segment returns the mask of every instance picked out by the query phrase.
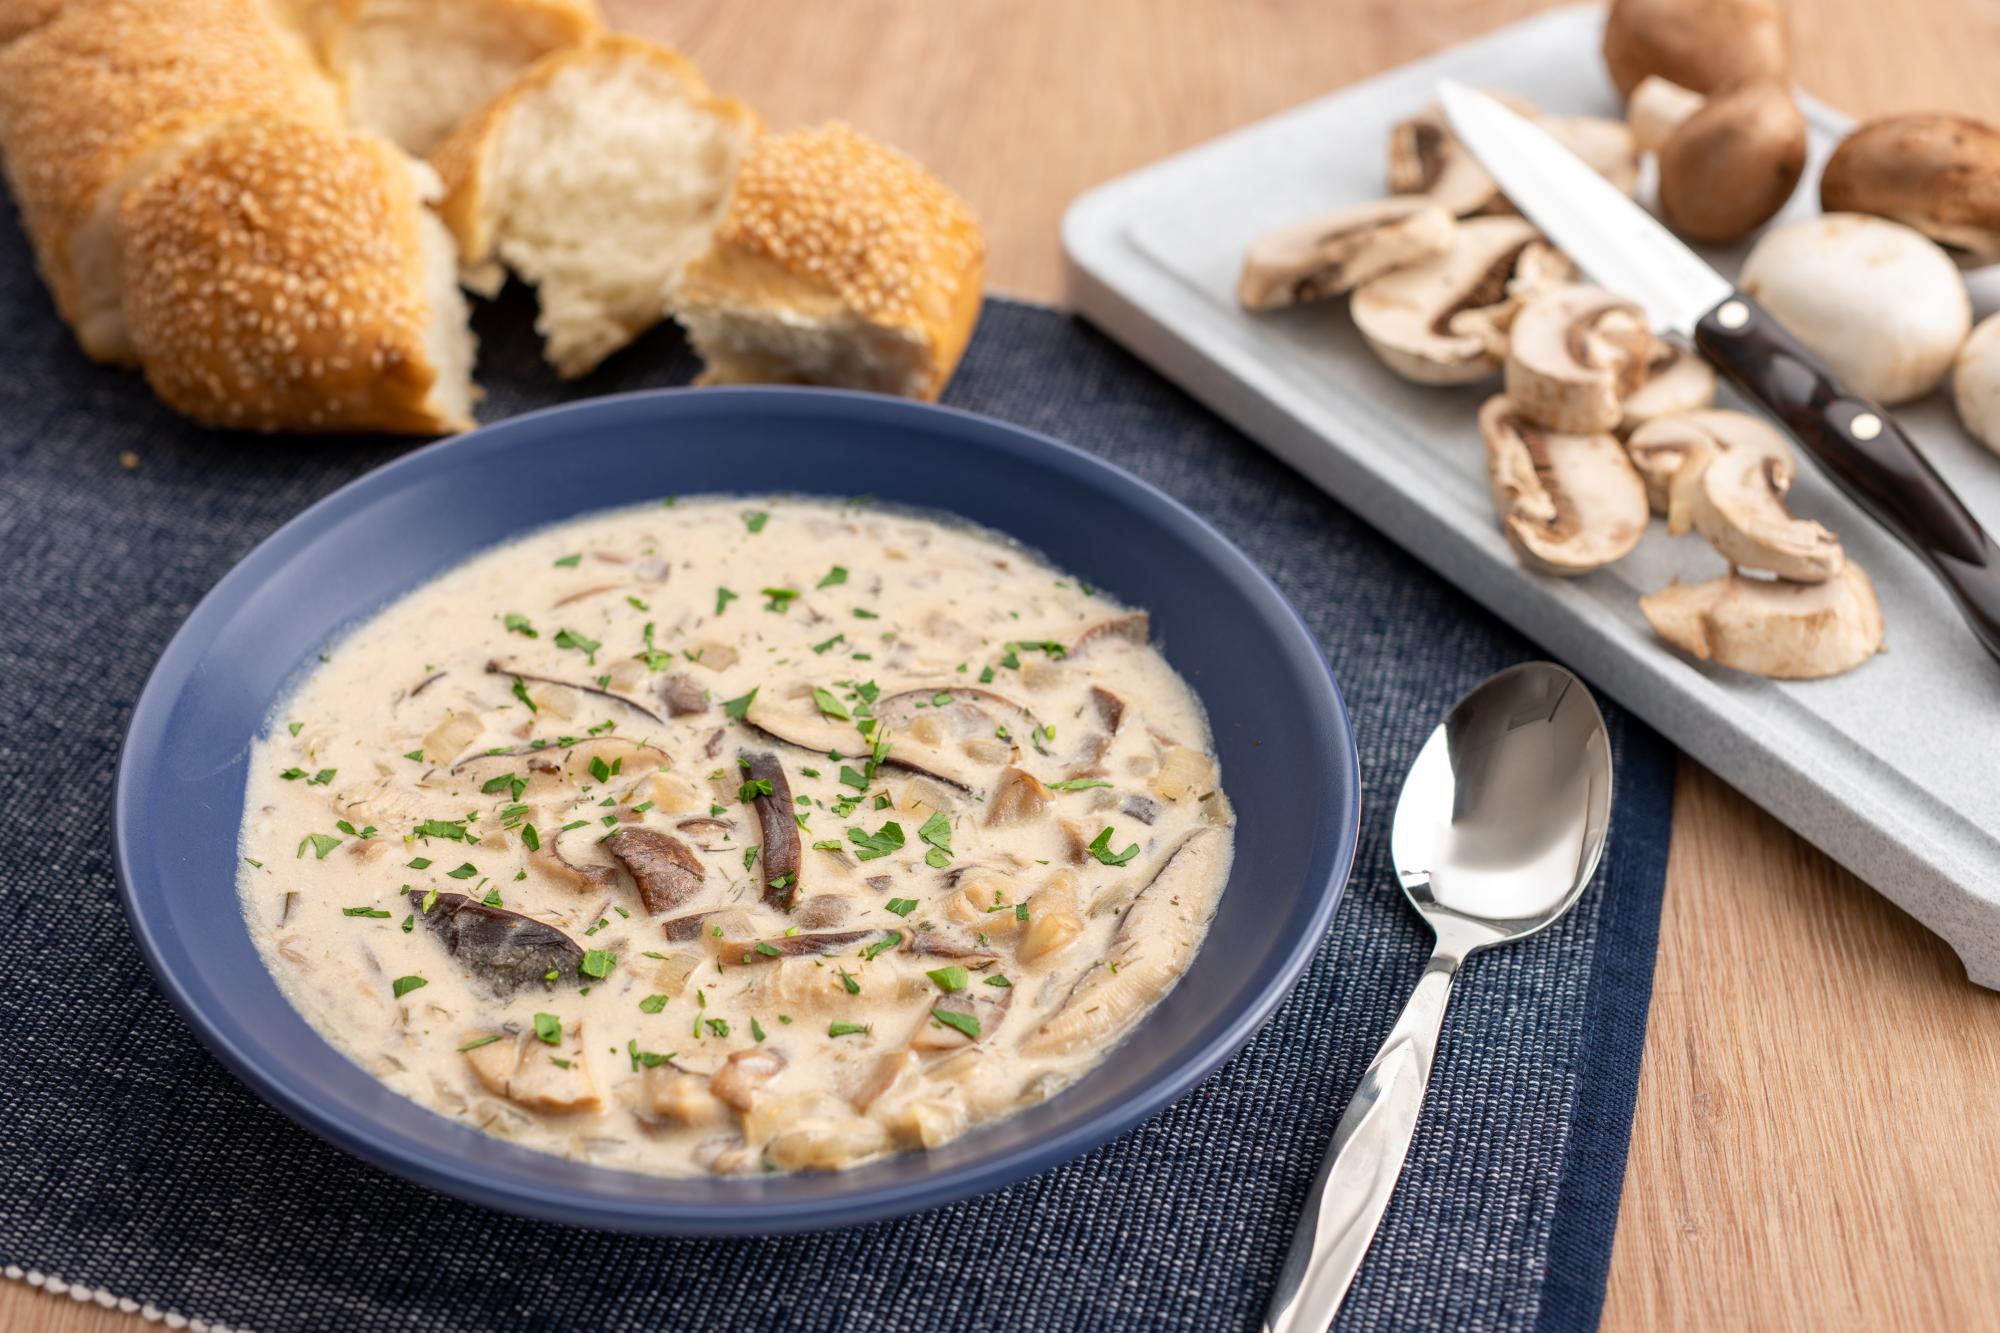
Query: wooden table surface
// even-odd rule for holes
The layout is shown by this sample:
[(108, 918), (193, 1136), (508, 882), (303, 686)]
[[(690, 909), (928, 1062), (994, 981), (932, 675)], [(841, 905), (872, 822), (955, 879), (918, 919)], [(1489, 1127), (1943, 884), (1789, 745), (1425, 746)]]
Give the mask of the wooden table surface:
[[(1607, 1329), (1963, 1329), (2000, 1327), (2000, 996), (1974, 988), (1943, 944), (1696, 765), (1682, 761), (1653, 1004), (1605, 1316)], [(616, 22), (675, 44), (703, 65), (715, 87), (749, 99), (775, 128), (837, 115), (906, 148), (966, 194), (987, 227), (993, 289), (1052, 300), (1061, 296), (1057, 223), (1067, 200), (1110, 176), (1545, 7), (1523, 0), (607, 0)], [(2000, 122), (2000, 5), (1994, 0), (1794, 0), (1797, 82), (1856, 115), (1949, 108)], [(0, 1327), (126, 1333), (133, 1319), (0, 1282)]]

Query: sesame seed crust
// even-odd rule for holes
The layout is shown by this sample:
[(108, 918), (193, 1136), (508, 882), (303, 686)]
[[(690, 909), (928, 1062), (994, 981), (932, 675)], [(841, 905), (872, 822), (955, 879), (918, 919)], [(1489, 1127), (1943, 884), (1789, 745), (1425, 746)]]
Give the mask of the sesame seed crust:
[(82, 312), (68, 251), (72, 234), (99, 207), (117, 203), (105, 194), (125, 187), (124, 175), (151, 155), (170, 155), (231, 115), (257, 111), (334, 124), (336, 113), (330, 87), (309, 65), (301, 43), (279, 29), (264, 0), (71, 0), (56, 14), (0, 50), (0, 139), (8, 178), (39, 261), (65, 318), (75, 323)]
[[(905, 331), (930, 346), (934, 368), (927, 396), (935, 397), (963, 350), (980, 305), (984, 257), (984, 237), (967, 205), (910, 157), (840, 122), (759, 139), (740, 169), (730, 205), (709, 252), (689, 267), (676, 296), (683, 304), (731, 310), (803, 303), (783, 289), (821, 294), (838, 302), (847, 318), (880, 328)], [(791, 281), (772, 283), (774, 269)]]
[(433, 315), (425, 293), (418, 193), (409, 161), (382, 139), (286, 121), (246, 118), (232, 122), (127, 197), (120, 220), (126, 236), (127, 312), (148, 380), (168, 406), (209, 424), (257, 430), (378, 430), (428, 433), (464, 427), (441, 412), (430, 393), (439, 373), (426, 351), (425, 328)]

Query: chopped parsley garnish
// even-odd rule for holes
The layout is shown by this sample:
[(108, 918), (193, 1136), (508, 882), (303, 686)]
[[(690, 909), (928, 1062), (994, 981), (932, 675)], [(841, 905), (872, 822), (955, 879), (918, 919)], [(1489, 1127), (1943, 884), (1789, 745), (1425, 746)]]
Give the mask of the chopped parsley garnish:
[(341, 909), (342, 915), (348, 917), (387, 918), (391, 915), (388, 911), (372, 907), (350, 907)]
[(811, 844), (813, 849), (832, 852), (840, 852), (844, 850), (844, 845), (837, 839), (818, 840)]
[(371, 824), (357, 830), (350, 821), (343, 819), (336, 821), (336, 828), (340, 831), (358, 839), (365, 840), (375, 837), (378, 830)]
[(869, 946), (862, 951), (862, 955), (865, 960), (872, 961), (883, 952), (890, 950), (901, 944), (903, 938), (900, 931), (890, 931), (881, 941)]
[[(602, 756), (593, 756), (588, 765), (588, 770), (593, 779), (600, 784), (607, 782), (618, 770), (615, 766), (606, 763)], [(622, 766), (622, 757), (617, 763)]]
[(857, 980), (843, 968), (837, 968), (837, 973), (847, 993), (852, 994), (861, 994), (861, 986)]
[(432, 911), (438, 899), (439, 894), (437, 889), (433, 888), (426, 892), (419, 905), (420, 911), (427, 915)]
[(528, 785), (526, 780), (520, 778), (515, 774), (510, 772), (489, 780), (482, 784), (482, 792), (486, 794), (495, 794), (503, 791), (508, 792), (511, 800), (516, 801), (520, 800)]
[(574, 568), (579, 565), (581, 557), (580, 553), (567, 555), (557, 559), (552, 563), (557, 567)]
[(848, 578), (848, 570), (844, 567), (836, 565), (817, 583), (816, 587), (822, 589), (846, 583)]
[(857, 607), (853, 609), (853, 616), (858, 619), (867, 619), (871, 620), (880, 618), (876, 612), (863, 608)]
[(303, 723), (296, 721), (292, 721), (287, 724), (289, 735), (296, 737), (302, 729)]
[(499, 907), (504, 906), (500, 891), (495, 887), (486, 894), (482, 901), (484, 905)]
[(448, 877), (460, 880), (472, 878), (479, 874), (477, 867), (468, 861), (448, 872)]
[(754, 947), (757, 953), (771, 957), (781, 956), (781, 949), (765, 941), (758, 941)]
[(967, 969), (959, 965), (952, 965), (946, 967), (927, 971), (926, 976), (943, 991), (947, 993), (956, 993), (964, 990), (970, 981)]
[(750, 1023), (750, 1028), (754, 1040), (761, 1043), (766, 1039), (766, 1033), (757, 1019), (753, 1016)]
[(392, 983), (392, 989), (393, 997), (399, 999), (411, 991), (422, 988), (428, 984), (427, 980), (421, 976), (415, 975), (408, 975), (394, 979)]
[(530, 712), (538, 714), (539, 708), (530, 696), (525, 684), (521, 679), (516, 678), (511, 691), (513, 695), (526, 705)]
[(748, 779), (739, 786), (738, 799), (740, 804), (749, 804), (758, 797), (772, 795), (773, 787), (770, 779)]
[(1012, 983), (1004, 974), (994, 974), (983, 979), (984, 984), (1000, 988), (1010, 988)]
[(308, 776), (305, 770), (295, 767), (290, 767), (281, 771), (280, 778), (287, 781), (294, 781)]
[(412, 932), (414, 925), (414, 914), (407, 914), (401, 925), (402, 932), (407, 934)]
[(642, 1068), (654, 1068), (664, 1064), (671, 1059), (675, 1052), (661, 1054), (640, 1050), (637, 1046), (635, 1038), (628, 1041), (628, 1053), (630, 1057), (632, 1070), (636, 1071)]
[(414, 762), (424, 762), (424, 752), (420, 749), (404, 753), (403, 757)]
[(844, 721), (852, 719), (852, 715), (833, 693), (816, 685), (812, 691), (812, 696), (821, 713), (828, 717)]
[(539, 634), (525, 615), (510, 612), (505, 614), (503, 621), (506, 631), (520, 634), (529, 638), (538, 638)]
[(982, 668), (981, 672), (979, 676), (979, 681), (983, 684), (991, 683), (995, 677), (994, 669), (989, 665)]
[(767, 599), (764, 610), (781, 614), (787, 610), (791, 602), (800, 595), (799, 590), (785, 587), (766, 587), (760, 590)]
[(577, 650), (585, 653), (588, 661), (594, 664), (594, 655), (601, 645), (599, 641), (582, 636), (563, 628), (557, 632), (554, 642), (558, 647)]
[(435, 837), (458, 841), (470, 841), (467, 832), (467, 820), (451, 821), (431, 819), (425, 821), (413, 830), (412, 837), (429, 838)]
[(840, 1021), (829, 1022), (828, 1035), (835, 1038), (848, 1035), (860, 1035), (869, 1033), (872, 1029), (872, 1025)]
[(1101, 779), (1069, 779), (1046, 784), (1049, 790), (1058, 791), (1077, 791), (1095, 788), (1103, 788), (1113, 786), (1109, 781)]
[(850, 766), (842, 765), (839, 774), (840, 783), (854, 788), (858, 791), (865, 791), (868, 785), (867, 777)]
[(642, 612), (646, 612), (650, 610), (649, 605), (641, 599), (635, 596), (628, 594), (625, 599), (633, 608)]
[(702, 1020), (709, 1029), (713, 1036), (727, 1038), (730, 1034), (730, 1026), (727, 1020), (722, 1018), (711, 1018)]
[(468, 1041), (455, 1049), (461, 1053), (470, 1051), (502, 1040), (503, 1034), (494, 1033)]
[(738, 594), (728, 588), (718, 586), (715, 613), (721, 615), (730, 601), (737, 599)]
[(586, 976), (602, 980), (610, 974), (617, 961), (615, 955), (603, 950), (591, 950), (586, 952), (579, 966), (579, 972)]
[(844, 634), (837, 632), (834, 636), (812, 646), (815, 654), (823, 655), (844, 640)]
[(723, 706), (726, 715), (736, 720), (744, 720), (750, 707), (754, 704), (760, 687), (755, 687), (747, 694), (734, 699), (724, 701)]
[(649, 1014), (656, 1014), (662, 1011), (668, 1001), (669, 997), (663, 994), (651, 994), (640, 1001), (638, 1006), (642, 1012)]
[(849, 840), (855, 844), (857, 860), (867, 861), (891, 854), (901, 849), (905, 842), (903, 830), (895, 821), (889, 821), (884, 824), (878, 832), (871, 834), (858, 827), (848, 828), (847, 833)]
[(769, 513), (762, 511), (747, 511), (742, 516), (748, 531), (753, 534), (761, 532), (768, 522), (770, 517)]
[(1129, 846), (1122, 852), (1112, 852), (1108, 844), (1113, 831), (1111, 827), (1105, 826), (1090, 844), (1088, 850), (1100, 863), (1111, 866), (1122, 866), (1131, 860), (1138, 854), (1139, 848), (1136, 843)]
[(981, 1026), (977, 1017), (969, 1013), (943, 1009), (932, 1009), (931, 1016), (940, 1022), (958, 1031), (970, 1039), (977, 1040), (981, 1034)]
[(545, 1013), (536, 1013), (533, 1017), (533, 1023), (536, 1036), (545, 1044), (554, 1045), (560, 1044), (562, 1033), (561, 1021), (557, 1016)]
[(344, 840), (330, 835), (312, 833), (301, 841), (296, 855), (302, 858), (306, 847), (310, 845), (314, 851), (316, 860), (322, 859)]
[(538, 851), (542, 848), (538, 831), (533, 824), (523, 824), (520, 834), (523, 845), (531, 851)]
[(941, 869), (950, 863), (952, 852), (950, 843), (951, 831), (950, 820), (940, 811), (932, 813), (919, 830), (920, 839), (931, 846), (926, 855), (926, 863), (933, 868)]
[(889, 912), (902, 916), (907, 916), (917, 908), (918, 904), (917, 900), (902, 898), (893, 898), (884, 905)]
[(431, 858), (417, 857), (406, 863), (409, 868), (420, 870), (429, 868), (432, 864)]

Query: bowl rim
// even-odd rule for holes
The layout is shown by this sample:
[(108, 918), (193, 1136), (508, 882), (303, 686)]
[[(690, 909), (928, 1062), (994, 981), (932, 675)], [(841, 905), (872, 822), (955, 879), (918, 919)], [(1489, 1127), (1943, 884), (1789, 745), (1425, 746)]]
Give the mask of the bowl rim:
[[(988, 1193), (1064, 1164), (1157, 1115), (1243, 1048), (1295, 988), (1321, 945), (1352, 872), (1360, 830), (1361, 782), (1352, 721), (1336, 677), (1307, 625), (1264, 571), (1208, 522), (1143, 477), (1049, 435), (975, 412), (861, 392), (796, 386), (744, 386), (637, 390), (543, 407), (422, 445), (354, 478), (292, 516), (238, 559), (189, 612), (150, 670), (121, 737), (112, 802), (113, 858), (120, 900), (149, 970), (173, 1007), (223, 1066), (269, 1105), (327, 1142), (406, 1181), (513, 1215), (591, 1229), (655, 1235), (770, 1235), (856, 1226), (929, 1210)], [(984, 435), (983, 448), (1010, 436), (1018, 447), (1048, 452), (1163, 510), (1203, 560), (1229, 565), (1264, 595), (1264, 613), (1308, 651), (1331, 711), (1325, 720), (1341, 742), (1327, 759), (1346, 791), (1325, 884), (1301, 883), (1299, 892), (1317, 895), (1307, 925), (1279, 954), (1268, 978), (1228, 1024), (1129, 1099), (1110, 1105), (1028, 1145), (900, 1182), (801, 1200), (748, 1199), (721, 1209), (665, 1199), (621, 1198), (513, 1184), (450, 1155), (419, 1157), (395, 1139), (376, 1138), (320, 1105), (312, 1091), (265, 1069), (255, 1050), (199, 1005), (169, 960), (161, 932), (133, 862), (142, 799), (134, 768), (163, 749), (172, 707), (206, 647), (206, 624), (233, 611), (307, 539), (449, 456), (477, 456), (519, 434), (580, 417), (666, 410), (695, 398), (711, 409), (739, 404), (748, 415), (771, 409), (794, 416), (816, 410), (852, 416), (927, 418), (960, 437)]]

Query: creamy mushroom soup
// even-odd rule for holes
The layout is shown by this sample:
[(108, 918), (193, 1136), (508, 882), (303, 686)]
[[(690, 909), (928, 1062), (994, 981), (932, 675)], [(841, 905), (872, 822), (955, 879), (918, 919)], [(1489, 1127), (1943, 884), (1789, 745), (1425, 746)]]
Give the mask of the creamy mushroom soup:
[(252, 755), (243, 833), (242, 904), (259, 950), (293, 1003), (328, 1040), (395, 1090), (438, 1112), (528, 1147), (594, 1163), (670, 1175), (844, 1167), (888, 1152), (934, 1145), (1059, 1090), (1104, 1057), (1189, 966), (1227, 876), (1233, 836), (1200, 703), (1148, 641), (1147, 620), (987, 532), (871, 509), (783, 499), (703, 499), (592, 515), (481, 555), (404, 598), (344, 639), (276, 714)]

